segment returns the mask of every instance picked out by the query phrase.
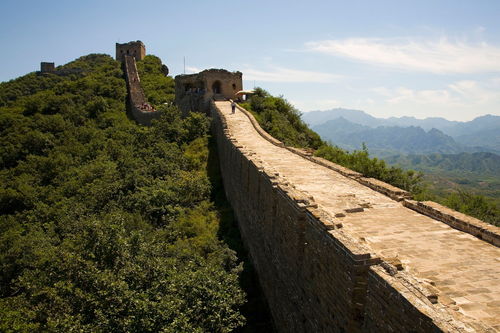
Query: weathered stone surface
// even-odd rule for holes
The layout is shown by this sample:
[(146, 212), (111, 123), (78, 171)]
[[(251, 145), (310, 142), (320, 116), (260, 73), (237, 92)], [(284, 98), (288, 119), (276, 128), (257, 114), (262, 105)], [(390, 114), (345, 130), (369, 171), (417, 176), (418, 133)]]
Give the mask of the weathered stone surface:
[[(283, 332), (487, 332), (492, 331), (500, 325), (500, 304), (496, 303), (500, 298), (500, 249), (471, 235), (455, 229), (442, 222), (403, 206), (407, 199), (404, 191), (369, 180), (371, 185), (363, 185), (359, 175), (314, 159), (304, 151), (284, 148), (282, 143), (265, 134), (248, 112), (241, 110), (232, 115), (228, 102), (215, 102), (212, 106), (214, 133), (217, 139), (225, 189), (235, 211), (244, 241), (249, 250), (278, 329)], [(231, 138), (235, 139), (244, 149), (236, 147)], [(346, 212), (359, 209), (363, 210), (355, 213)]]

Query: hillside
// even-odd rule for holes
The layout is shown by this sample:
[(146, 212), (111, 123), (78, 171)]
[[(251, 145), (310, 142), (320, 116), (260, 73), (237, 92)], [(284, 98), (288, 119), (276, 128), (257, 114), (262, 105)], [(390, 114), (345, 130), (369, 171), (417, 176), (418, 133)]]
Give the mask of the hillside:
[[(125, 112), (126, 89), (120, 64), (107, 55), (91, 54), (61, 67), (80, 69), (67, 75), (32, 73), (0, 85), (0, 135), (2, 142), (0, 155), (0, 331), (32, 332), (39, 331), (64, 332), (228, 332), (244, 324), (240, 309), (245, 297), (239, 283), (241, 269), (234, 252), (221, 239), (229, 228), (220, 229), (220, 215), (211, 199), (213, 186), (208, 173), (208, 118), (195, 113), (182, 120), (177, 108), (163, 106), (164, 116), (150, 128), (143, 127), (128, 119)], [(139, 67), (148, 94), (157, 104), (173, 100), (173, 79), (161, 76), (156, 57), (148, 56)]]
[(423, 170), (431, 170), (433, 169), (447, 171), (455, 171), (472, 172), (491, 176), (500, 175), (500, 156), (492, 153), (481, 152), (477, 153), (443, 154), (415, 155), (404, 156), (400, 155), (384, 158), (388, 163), (397, 164), (404, 166), (411, 166)]
[(399, 155), (388, 157), (384, 159), (389, 164), (405, 168), (410, 168), (423, 172), (429, 187), (438, 196), (445, 197), (458, 189), (464, 189), (488, 197), (498, 205), (500, 205), (500, 179), (498, 176), (500, 173), (500, 156), (495, 154), (482, 152), (484, 153), (437, 154), (423, 155)]

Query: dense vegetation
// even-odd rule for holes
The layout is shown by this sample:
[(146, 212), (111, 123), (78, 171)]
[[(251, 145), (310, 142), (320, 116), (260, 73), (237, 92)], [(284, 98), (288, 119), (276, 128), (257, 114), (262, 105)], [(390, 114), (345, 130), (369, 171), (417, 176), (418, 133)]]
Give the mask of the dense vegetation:
[(494, 225), (500, 226), (500, 212), (496, 205), (482, 195), (476, 195), (466, 191), (460, 189), (450, 194), (443, 199), (441, 199), (443, 204), (453, 209), (478, 218), (479, 219), (490, 223)]
[(291, 146), (307, 148), (318, 149), (323, 143), (319, 135), (310, 129), (301, 119), (300, 112), (296, 109), (287, 101), (281, 97), (274, 97), (264, 90), (260, 88), (256, 88), (254, 93), (247, 103), (243, 103), (242, 106), (253, 113), (253, 114), (263, 129), (274, 137)]
[(425, 170), (448, 171), (468, 172), (486, 175), (500, 175), (500, 156), (496, 154), (487, 152), (467, 153), (463, 152), (458, 154), (442, 154), (436, 153), (424, 155), (400, 155), (394, 155), (384, 159), (391, 164), (399, 164), (403, 166), (414, 166)]
[(463, 190), (457, 191), (441, 196), (437, 193), (430, 192), (428, 185), (424, 183), (422, 173), (404, 169), (397, 166), (389, 166), (383, 159), (371, 158), (365, 145), (361, 150), (348, 151), (324, 141), (301, 120), (301, 113), (281, 97), (274, 97), (262, 89), (257, 88), (254, 95), (242, 105), (252, 112), (264, 130), (288, 145), (297, 147), (314, 149), (316, 155), (359, 172), (368, 177), (376, 178), (411, 192), (417, 200), (434, 200), (455, 209), (493, 224), (500, 224), (500, 211), (495, 204), (483, 196), (467, 192)]
[[(229, 332), (245, 321), (238, 310), (245, 298), (238, 284), (239, 265), (233, 251), (218, 239), (219, 218), (210, 200), (210, 182), (207, 175), (207, 135), (208, 119), (195, 113), (182, 120), (174, 107), (163, 105), (164, 116), (150, 128), (142, 127), (127, 119), (124, 110), (126, 90), (119, 64), (107, 55), (90, 55), (78, 59), (64, 67), (83, 69), (67, 75), (41, 75), (33, 73), (12, 81), (0, 84), (0, 136), (3, 144), (0, 153), (0, 332), (53, 331), (124, 332)], [(172, 100), (172, 79), (155, 77), (159, 72), (156, 58), (150, 56), (139, 68), (148, 96), (159, 106)], [(154, 89), (153, 81), (161, 81), (160, 89)]]
[(476, 153), (444, 154), (414, 155), (398, 155), (385, 158), (386, 162), (392, 165), (397, 165), (404, 168), (411, 168), (421, 171), (425, 174), (424, 179), (429, 185), (429, 189), (439, 197), (445, 197), (456, 189), (460, 188), (466, 191), (482, 195), (489, 200), (500, 206), (500, 156), (494, 153), (482, 152)]
[(166, 104), (168, 105), (173, 103), (175, 91), (173, 80), (172, 78), (164, 75), (161, 71), (162, 64), (161, 59), (153, 55), (148, 55), (141, 61), (137, 62), (137, 67), (141, 81), (141, 86), (143, 89), (147, 99), (153, 106), (160, 107)]

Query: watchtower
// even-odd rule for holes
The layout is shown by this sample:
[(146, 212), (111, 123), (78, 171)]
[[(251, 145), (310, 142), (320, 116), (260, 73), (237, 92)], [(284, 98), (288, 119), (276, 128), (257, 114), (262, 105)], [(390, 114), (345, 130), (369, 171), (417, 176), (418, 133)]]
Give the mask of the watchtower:
[(209, 69), (196, 74), (182, 75), (177, 75), (175, 78), (176, 103), (184, 113), (190, 111), (209, 112), (210, 100), (225, 100), (237, 98), (236, 93), (242, 89), (242, 72), (232, 72), (222, 69)]
[(122, 44), (116, 43), (116, 60), (123, 62), (125, 55), (133, 56), (136, 61), (144, 59), (145, 55), (146, 55), (145, 46), (140, 40), (136, 41), (132, 41), (127, 43)]
[(55, 71), (55, 63), (53, 62), (41, 62), (40, 69), (41, 73), (54, 73)]

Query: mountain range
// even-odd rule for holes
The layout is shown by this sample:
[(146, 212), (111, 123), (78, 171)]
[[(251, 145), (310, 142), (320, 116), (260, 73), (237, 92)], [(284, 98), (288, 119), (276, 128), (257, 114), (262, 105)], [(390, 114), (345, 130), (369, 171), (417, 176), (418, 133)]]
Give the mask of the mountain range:
[(434, 170), (446, 170), (450, 172), (463, 172), (480, 174), (484, 176), (495, 176), (500, 175), (500, 155), (484, 152), (478, 152), (474, 153), (444, 154), (435, 153), (426, 155), (398, 155), (385, 158), (385, 161), (391, 164), (401, 166), (405, 168), (411, 168), (427, 172)]
[(420, 154), (441, 153), (454, 154), (464, 152), (487, 152), (500, 153), (500, 116), (489, 115), (481, 116), (467, 122), (452, 121), (438, 117), (419, 119), (412, 117), (404, 117), (376, 118), (363, 111), (338, 108), (333, 110), (307, 112), (302, 115), (302, 119), (325, 140), (330, 141), (336, 145), (349, 150), (358, 149), (365, 143), (373, 155), (380, 156), (388, 156), (395, 153), (412, 154)]

